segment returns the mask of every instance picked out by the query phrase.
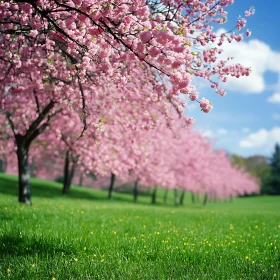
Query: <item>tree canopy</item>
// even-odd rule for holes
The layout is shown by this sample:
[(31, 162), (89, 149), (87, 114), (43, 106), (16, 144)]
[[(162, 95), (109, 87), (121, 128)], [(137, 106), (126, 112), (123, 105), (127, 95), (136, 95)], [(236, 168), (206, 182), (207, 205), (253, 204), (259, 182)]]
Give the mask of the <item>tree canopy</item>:
[[(177, 126), (192, 124), (193, 119), (184, 115), (185, 102), (180, 98), (181, 93), (193, 101), (197, 101), (202, 111), (208, 113), (213, 107), (208, 99), (200, 97), (192, 82), (195, 77), (205, 80), (217, 94), (226, 95), (221, 85), (229, 77), (249, 76), (251, 69), (222, 56), (222, 46), (225, 41), (242, 41), (243, 35), (238, 32), (246, 26), (246, 18), (239, 17), (235, 27), (236, 33), (224, 33), (218, 36), (213, 26), (217, 24), (223, 24), (226, 20), (228, 6), (233, 4), (233, 0), (165, 0), (159, 1), (129, 0), (99, 1), (83, 0), (11, 0), (0, 2), (0, 113), (1, 129), (5, 130), (5, 136), (2, 140), (8, 148), (0, 152), (4, 154), (16, 151), (19, 176), (19, 201), (31, 204), (29, 159), (31, 144), (41, 136), (48, 142), (54, 142), (57, 147), (62, 147), (75, 157), (78, 164), (84, 159), (85, 170), (90, 170), (94, 165), (102, 174), (106, 160), (106, 170), (113, 168), (116, 173), (126, 166), (126, 170), (132, 169), (132, 163), (116, 151), (124, 150), (133, 137), (126, 131), (149, 131), (165, 125), (171, 129), (178, 138), (181, 134)], [(104, 143), (114, 143), (113, 155), (121, 155), (114, 161), (108, 162), (108, 156), (97, 159), (93, 154), (97, 143), (101, 143), (101, 150), (108, 146)], [(249, 16), (255, 12), (252, 8), (245, 12), (245, 16)], [(108, 131), (100, 133), (106, 126)], [(251, 35), (247, 29), (246, 36)], [(146, 139), (144, 135), (138, 139)]]

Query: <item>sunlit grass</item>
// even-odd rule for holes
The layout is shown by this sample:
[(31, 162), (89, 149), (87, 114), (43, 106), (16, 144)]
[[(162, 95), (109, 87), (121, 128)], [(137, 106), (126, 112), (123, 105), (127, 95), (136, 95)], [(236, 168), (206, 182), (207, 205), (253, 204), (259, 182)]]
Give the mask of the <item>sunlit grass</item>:
[(150, 197), (141, 196), (137, 205), (132, 202), (132, 195), (115, 194), (115, 199), (107, 201), (107, 192), (88, 190), (77, 187), (72, 189), (72, 194), (68, 197), (60, 196), (61, 185), (37, 180), (33, 180), (33, 207), (18, 204), (16, 196), (17, 191), (15, 177), (0, 175), (0, 279), (57, 279), (210, 279), (280, 279), (279, 269), (280, 253), (280, 197), (257, 197), (236, 199), (232, 202), (209, 204), (204, 207), (197, 204), (193, 205), (188, 196), (184, 206), (173, 206), (171, 192), (168, 204), (150, 205)]

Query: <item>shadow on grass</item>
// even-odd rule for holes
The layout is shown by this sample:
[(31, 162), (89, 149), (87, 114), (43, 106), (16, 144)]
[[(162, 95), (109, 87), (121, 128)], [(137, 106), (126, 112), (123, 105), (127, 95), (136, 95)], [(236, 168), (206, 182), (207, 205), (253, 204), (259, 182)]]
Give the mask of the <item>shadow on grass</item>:
[[(94, 190), (90, 190), (85, 188), (71, 187), (69, 195), (62, 195), (62, 184), (56, 182), (48, 181), (41, 180), (36, 178), (31, 178), (31, 191), (32, 197), (55, 198), (59, 198), (63, 197), (68, 198), (74, 198), (91, 200), (94, 199), (102, 200), (107, 199), (106, 194), (95, 193)], [(16, 176), (13, 176), (4, 174), (0, 174), (0, 193), (13, 196), (18, 196), (18, 181)]]
[[(113, 197), (110, 201), (107, 197), (108, 196), (107, 191), (103, 190), (104, 191), (81, 187), (71, 186), (70, 192), (66, 195), (62, 195), (62, 184), (60, 183), (50, 181), (46, 181), (35, 178), (31, 178), (31, 189), (32, 197), (52, 198), (52, 199), (64, 197), (66, 199), (96, 200), (100, 201), (117, 202), (124, 202), (133, 203), (133, 195), (126, 194), (114, 193)], [(16, 176), (9, 175), (5, 174), (0, 174), (0, 193), (17, 197), (18, 193), (18, 181)], [(149, 204), (149, 196), (146, 201), (138, 201), (137, 204), (141, 204), (145, 205)]]
[(42, 256), (46, 255), (50, 256), (54, 256), (58, 254), (71, 255), (76, 251), (72, 248), (66, 247), (62, 247), (54, 244), (54, 242), (51, 243), (41, 238), (36, 239), (32, 238), (32, 239), (21, 238), (18, 236), (13, 236), (5, 235), (0, 238), (0, 258), (10, 256), (22, 256), (33, 255), (31, 256), (37, 255)]
[[(173, 208), (182, 207), (182, 204), (175, 206), (172, 202), (171, 198), (166, 205), (163, 201), (163, 193), (159, 193), (155, 204), (151, 204), (151, 193), (147, 193), (139, 194), (136, 204), (133, 200), (133, 194), (131, 189), (131, 194), (127, 193), (114, 192), (111, 200), (108, 199), (108, 194), (106, 190), (97, 190), (92, 188), (84, 187), (71, 186), (70, 192), (66, 195), (62, 195), (62, 184), (57, 182), (41, 180), (36, 178), (31, 178), (31, 189), (32, 197), (36, 197), (45, 198), (55, 199), (64, 197), (66, 199), (73, 200), (73, 199), (93, 201), (105, 201), (108, 203), (129, 203), (137, 205), (146, 205), (163, 206), (169, 208)], [(13, 196), (17, 199), (18, 193), (18, 181), (16, 176), (0, 173), (0, 193)], [(185, 199), (185, 204), (183, 207), (201, 208), (199, 204), (195, 205), (191, 203)]]
[[(54, 197), (61, 196), (62, 192), (62, 184), (60, 184), (55, 182), (40, 180), (32, 177), (31, 182), (31, 188), (32, 196), (47, 197)], [(4, 174), (0, 174), (0, 192), (4, 194), (13, 195), (13, 196), (18, 194), (18, 181), (16, 176), (8, 175)], [(81, 193), (80, 196), (84, 196)], [(79, 194), (79, 190), (77, 193)]]

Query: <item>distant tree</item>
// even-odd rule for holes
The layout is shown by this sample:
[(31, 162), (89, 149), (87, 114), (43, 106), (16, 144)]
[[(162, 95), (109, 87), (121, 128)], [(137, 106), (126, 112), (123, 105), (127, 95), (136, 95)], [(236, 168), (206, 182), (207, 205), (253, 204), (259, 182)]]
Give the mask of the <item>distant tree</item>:
[(271, 173), (268, 185), (269, 185), (270, 189), (269, 187), (270, 194), (276, 195), (280, 195), (280, 147), (278, 143), (275, 146), (275, 150), (272, 156), (270, 164), (271, 169)]
[(111, 179), (109, 188), (108, 193), (108, 199), (112, 199), (112, 195), (115, 179), (115, 174), (112, 173), (111, 175)]
[(246, 165), (246, 158), (244, 158), (241, 156), (233, 154), (232, 156), (231, 154), (231, 157), (232, 165), (237, 166), (241, 168), (245, 168), (248, 172), (249, 171)]
[(1, 172), (5, 173), (6, 171), (7, 165), (7, 161), (3, 158), (4, 159), (0, 158), (0, 174)]
[(270, 176), (271, 172), (270, 171), (270, 167), (268, 158), (263, 156), (257, 155), (246, 158), (238, 155), (233, 155), (232, 154), (231, 159), (233, 165), (244, 169), (252, 174), (252, 175), (260, 180), (261, 189), (261, 193), (264, 194), (270, 194), (271, 192), (271, 187), (269, 184)]

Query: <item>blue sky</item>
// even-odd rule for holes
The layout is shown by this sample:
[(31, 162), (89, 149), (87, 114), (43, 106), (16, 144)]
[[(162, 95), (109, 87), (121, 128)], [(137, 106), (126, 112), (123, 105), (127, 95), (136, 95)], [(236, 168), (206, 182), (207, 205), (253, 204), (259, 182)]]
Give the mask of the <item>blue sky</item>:
[(236, 0), (229, 10), (228, 23), (220, 27), (230, 30), (233, 27), (239, 14), (244, 17), (244, 11), (254, 6), (256, 11), (255, 14), (247, 19), (247, 25), (244, 31), (248, 28), (253, 31), (251, 37), (246, 37), (242, 43), (228, 44), (224, 47), (226, 54), (235, 57), (235, 61), (252, 68), (252, 75), (248, 78), (236, 79), (232, 80), (225, 86), (227, 90), (227, 95), (223, 97), (218, 95), (206, 85), (197, 83), (197, 87), (200, 93), (200, 97), (205, 97), (211, 100), (214, 106), (213, 110), (207, 114), (200, 112), (198, 104), (189, 103), (189, 111), (186, 115), (194, 116), (196, 120), (194, 128), (201, 131), (204, 135), (215, 141), (215, 147), (224, 149), (231, 153), (235, 153), (243, 156), (260, 155), (270, 156), (276, 142), (280, 142), (280, 21), (279, 17), (280, 1), (270, 0)]

